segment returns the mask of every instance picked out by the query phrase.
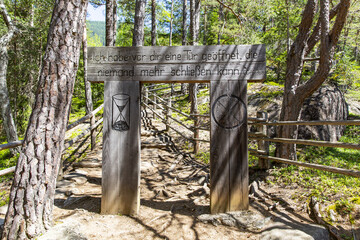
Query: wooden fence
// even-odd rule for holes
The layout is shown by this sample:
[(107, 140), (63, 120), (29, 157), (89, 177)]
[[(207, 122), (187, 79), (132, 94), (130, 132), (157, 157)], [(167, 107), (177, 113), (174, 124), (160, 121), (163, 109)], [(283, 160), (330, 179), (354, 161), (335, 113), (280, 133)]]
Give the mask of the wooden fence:
[(317, 164), (296, 161), (288, 159), (270, 156), (269, 153), (269, 142), (294, 144), (298, 144), (310, 146), (331, 147), (360, 150), (360, 145), (356, 144), (337, 142), (310, 140), (299, 139), (273, 138), (269, 137), (269, 134), (267, 126), (302, 125), (313, 126), (333, 125), (350, 126), (360, 126), (360, 120), (323, 121), (285, 121), (269, 122), (266, 113), (258, 112), (257, 117), (258, 118), (248, 119), (248, 124), (251, 125), (256, 126), (257, 131), (254, 133), (249, 133), (249, 139), (257, 141), (258, 149), (249, 149), (249, 153), (254, 156), (257, 156), (259, 160), (259, 167), (263, 169), (270, 169), (270, 161), (271, 161), (300, 166), (308, 168), (321, 170), (356, 177), (360, 177), (360, 171), (348, 169), (339, 168)]
[[(144, 107), (152, 112), (154, 117), (156, 116), (159, 120), (165, 124), (167, 131), (171, 129), (172, 130), (183, 138), (191, 142), (194, 146), (194, 152), (198, 153), (199, 149), (198, 146), (200, 142), (210, 143), (209, 139), (199, 139), (199, 131), (210, 131), (210, 129), (199, 125), (199, 118), (210, 118), (210, 115), (190, 114), (184, 113), (178, 109), (173, 107), (173, 98), (178, 97), (184, 96), (184, 94), (174, 90), (173, 86), (165, 87), (154, 89), (150, 89), (144, 86), (144, 92), (142, 104)], [(188, 120), (192, 120), (193, 125), (188, 125), (179, 119), (172, 116), (172, 112), (176, 112), (180, 116), (184, 117)], [(167, 92), (168, 97), (166, 99), (162, 97), (164, 94), (163, 92), (162, 95), (156, 93), (157, 90), (163, 90), (171, 88), (171, 94), (169, 95), (170, 92)], [(180, 126), (183, 130), (191, 132), (191, 136), (186, 136), (185, 132), (174, 126), (175, 125)]]
[[(66, 132), (72, 129), (90, 119), (89, 124), (90, 126), (84, 130), (78, 135), (72, 139), (66, 141), (64, 145), (64, 152), (79, 140), (89, 134), (91, 135), (91, 149), (93, 150), (96, 145), (96, 129), (100, 126), (103, 121), (103, 118), (99, 119), (96, 123), (95, 118), (96, 114), (101, 110), (102, 110), (104, 105), (102, 104), (97, 108), (89, 114), (77, 120), (73, 123), (67, 126)], [(17, 147), (22, 145), (23, 141), (15, 141), (17, 142), (12, 142), (5, 144), (0, 145), (0, 151), (3, 150)], [(9, 168), (1, 170), (0, 172), (0, 176), (2, 176), (15, 171), (15, 166)]]
[[(306, 125), (310, 126), (319, 125), (339, 125), (346, 126), (353, 125), (360, 126), (360, 120), (323, 121), (288, 121), (268, 122), (267, 113), (262, 112), (258, 112), (256, 118), (248, 118), (248, 126), (256, 126), (256, 132), (249, 132), (248, 135), (250, 141), (257, 141), (258, 150), (249, 148), (249, 154), (258, 157), (258, 164), (260, 169), (269, 169), (271, 161), (294, 165), (331, 172), (347, 175), (355, 177), (360, 177), (360, 171), (345, 169), (322, 165), (297, 161), (270, 156), (269, 146), (269, 142), (280, 143), (299, 144), (303, 145), (342, 148), (360, 150), (360, 145), (356, 144), (336, 142), (296, 139), (276, 138), (269, 137), (268, 126), (293, 125)], [(209, 127), (201, 127), (197, 125), (197, 118), (210, 118), (210, 115), (193, 115), (185, 113), (173, 107), (172, 108), (173, 97), (171, 96), (166, 99), (156, 93), (156, 90), (163, 90), (167, 87), (161, 87), (163, 88), (149, 90), (145, 88), (146, 95), (143, 98), (143, 106), (148, 109), (165, 124), (167, 130), (171, 129), (183, 138), (191, 142), (196, 146), (200, 142), (210, 143), (209, 139), (202, 139), (196, 138), (196, 130), (210, 131)], [(172, 116), (171, 111), (175, 112), (179, 115), (194, 121), (191, 126), (187, 125), (179, 119)], [(187, 136), (182, 129), (173, 125), (175, 124), (193, 133), (192, 136)], [(163, 110), (159, 112), (157, 109)], [(196, 148), (194, 153), (197, 153)]]
[[(339, 168), (310, 163), (296, 161), (282, 158), (274, 157), (269, 155), (269, 142), (281, 143), (298, 144), (314, 146), (333, 147), (360, 150), (360, 145), (356, 144), (336, 142), (321, 141), (297, 139), (273, 138), (269, 137), (268, 126), (293, 125), (341, 125), (345, 126), (352, 125), (360, 126), (360, 120), (324, 121), (303, 121), (269, 122), (267, 118), (267, 114), (259, 111), (256, 118), (248, 118), (248, 126), (256, 126), (256, 132), (248, 132), (249, 140), (257, 141), (258, 149), (249, 149), (249, 154), (258, 157), (258, 164), (260, 169), (269, 169), (271, 161), (294, 165), (357, 177), (360, 177), (360, 171)], [(180, 136), (197, 146), (199, 142), (210, 143), (209, 139), (202, 139), (198, 138), (198, 131), (210, 131), (209, 127), (203, 127), (198, 125), (199, 123), (198, 119), (202, 118), (209, 119), (210, 115), (188, 114), (183, 112), (173, 107), (173, 98), (185, 95), (170, 84), (168, 86), (157, 88), (152, 88), (144, 87), (144, 91), (142, 97), (142, 104), (144, 108), (151, 111), (159, 120), (165, 124), (167, 130), (172, 130)], [(65, 142), (65, 150), (67, 149), (80, 139), (89, 134), (94, 136), (98, 127), (103, 122), (102, 118), (92, 125), (90, 120), (90, 126), (74, 138)], [(67, 131), (92, 118), (104, 107), (101, 105), (91, 113), (79, 119), (67, 127)], [(3, 150), (20, 146), (23, 141), (18, 141), (0, 145), (0, 151)], [(185, 118), (192, 121), (193, 125), (187, 125), (178, 118), (173, 116), (171, 112), (176, 112), (178, 116), (187, 117)], [(13, 172), (16, 167), (12, 167), (0, 171), (0, 176)], [(190, 132), (192, 136), (185, 135), (185, 130)], [(95, 142), (92, 141), (91, 146), (95, 147)], [(165, 100), (164, 93), (167, 93), (168, 96)], [(194, 147), (195, 153), (200, 149)], [(162, 91), (161, 95), (156, 92)], [(169, 92), (163, 90), (171, 89)]]

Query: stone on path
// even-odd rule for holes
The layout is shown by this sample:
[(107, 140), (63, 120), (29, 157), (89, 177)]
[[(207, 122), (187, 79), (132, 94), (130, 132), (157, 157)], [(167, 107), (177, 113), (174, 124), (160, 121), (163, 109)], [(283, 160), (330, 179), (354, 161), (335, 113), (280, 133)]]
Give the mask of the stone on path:
[(210, 223), (216, 226), (221, 225), (238, 228), (241, 230), (246, 230), (258, 232), (260, 231), (260, 235), (259, 239), (264, 240), (325, 240), (330, 239), (328, 230), (324, 227), (319, 225), (290, 221), (285, 217), (266, 217), (257, 212), (249, 211), (238, 211), (236, 212), (232, 212), (217, 214), (205, 214), (198, 216), (198, 220), (205, 223)]

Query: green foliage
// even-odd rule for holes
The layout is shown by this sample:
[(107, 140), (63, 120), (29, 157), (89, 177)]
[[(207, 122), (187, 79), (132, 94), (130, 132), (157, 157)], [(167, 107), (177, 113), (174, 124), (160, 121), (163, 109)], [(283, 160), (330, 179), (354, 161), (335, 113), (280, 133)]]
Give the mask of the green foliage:
[(343, 54), (345, 53), (343, 52), (338, 52), (335, 56), (335, 60), (337, 63), (334, 70), (329, 79), (332, 82), (337, 84), (338, 85), (343, 85), (347, 87), (347, 88), (351, 88), (355, 83), (357, 88), (360, 84), (360, 68), (355, 61), (352, 61), (350, 55)]
[[(11, 150), (8, 149), (0, 151), (0, 170), (6, 169), (16, 165), (17, 160), (19, 156), (19, 154), (14, 155), (9, 151)], [(8, 142), (6, 142), (1, 143), (4, 144)]]
[[(287, 167), (272, 169), (272, 174), (277, 182), (288, 185), (295, 184), (308, 189), (310, 193), (305, 194), (308, 196), (316, 196), (322, 201), (335, 201), (334, 210), (341, 214), (348, 214), (352, 211), (354, 204), (360, 203), (358, 196), (360, 189), (360, 179), (354, 177), (317, 170), (288, 165)], [(358, 160), (360, 157), (360, 152), (356, 150), (336, 148), (316, 147), (311, 146), (302, 149), (298, 156), (298, 160), (304, 162), (347, 169), (350, 169), (358, 171), (360, 170), (360, 164)], [(345, 135), (338, 141), (350, 143), (359, 143), (359, 126), (350, 126), (346, 128)]]
[(103, 21), (87, 21), (87, 25), (88, 33), (87, 35), (88, 39), (88, 45), (91, 46), (105, 46), (105, 22)]
[(9, 203), (9, 193), (6, 191), (1, 191), (0, 194), (0, 207), (1, 207)]
[(205, 164), (209, 164), (210, 160), (210, 152), (208, 151), (206, 152), (200, 152), (197, 154), (196, 154), (195, 158), (205, 163)]

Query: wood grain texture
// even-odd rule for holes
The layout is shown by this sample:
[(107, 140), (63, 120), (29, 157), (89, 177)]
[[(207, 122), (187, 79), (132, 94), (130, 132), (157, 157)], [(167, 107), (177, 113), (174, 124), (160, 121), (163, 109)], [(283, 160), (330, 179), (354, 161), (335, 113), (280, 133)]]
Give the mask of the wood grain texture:
[[(139, 195), (140, 173), (140, 82), (105, 82), (104, 111), (103, 146), (102, 191), (101, 214), (119, 214), (133, 215), (138, 213), (140, 202)], [(119, 131), (114, 128), (113, 119), (113, 95), (124, 94), (129, 95), (130, 99), (129, 104), (123, 111), (130, 111), (128, 122), (129, 126), (129, 130)]]
[(214, 213), (249, 209), (248, 208), (249, 203), (248, 198), (248, 167), (247, 144), (246, 101), (246, 81), (213, 81), (211, 85), (211, 142), (210, 163), (211, 185), (210, 204), (211, 212)]
[(227, 46), (187, 46), (165, 47), (103, 47), (89, 48), (88, 58), (89, 70), (89, 81), (95, 82), (112, 81), (131, 81), (154, 82), (208, 82), (214, 80), (246, 80), (261, 81), (265, 79), (266, 71), (265, 45), (229, 45)]

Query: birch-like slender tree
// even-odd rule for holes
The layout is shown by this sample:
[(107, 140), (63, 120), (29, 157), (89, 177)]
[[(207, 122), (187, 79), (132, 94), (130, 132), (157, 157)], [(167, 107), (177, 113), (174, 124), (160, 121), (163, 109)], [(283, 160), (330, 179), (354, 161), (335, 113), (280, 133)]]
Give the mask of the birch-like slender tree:
[(156, 39), (157, 41), (156, 32), (157, 31), (156, 24), (156, 0), (151, 0), (151, 44), (152, 46), (156, 46)]
[[(200, 0), (190, 0), (190, 27), (191, 45), (198, 45), (199, 34), (200, 22), (200, 4), (201, 6)], [(197, 114), (198, 112), (198, 107), (197, 92), (198, 84), (196, 83), (190, 83), (189, 86), (189, 99), (191, 104), (190, 113), (193, 114)], [(194, 147), (194, 151), (196, 154), (199, 149), (199, 142), (197, 141)], [(194, 137), (195, 139), (199, 139), (199, 131), (198, 129), (194, 131)], [(198, 121), (197, 119), (194, 121)]]
[(116, 17), (117, 5), (116, 0), (106, 0), (106, 46), (115, 46), (116, 36)]
[(0, 0), (0, 14), (4, 21), (8, 29), (8, 31), (5, 35), (0, 38), (0, 103), (1, 113), (3, 121), (3, 126), (5, 130), (7, 137), (8, 142), (13, 142), (18, 140), (18, 137), (15, 123), (13, 117), (9, 97), (8, 89), (6, 79), (8, 63), (8, 54), (7, 49), (11, 41), (18, 35), (19, 31), (16, 27), (7, 11), (3, 0)]
[(56, 184), (56, 179), (59, 169), (62, 153), (64, 149), (64, 142), (65, 134), (77, 70), (80, 56), (80, 52), (88, 2), (84, 0), (56, 0), (50, 25), (47, 44), (39, 78), (39, 83), (35, 102), (23, 143), (22, 150), (16, 167), (15, 174), (11, 189), (8, 211), (6, 215), (2, 239), (33, 239), (52, 226), (52, 214)]
[(145, 14), (146, 0), (136, 0), (135, 14), (135, 18), (133, 36), (133, 46), (143, 46), (144, 40), (144, 26)]

